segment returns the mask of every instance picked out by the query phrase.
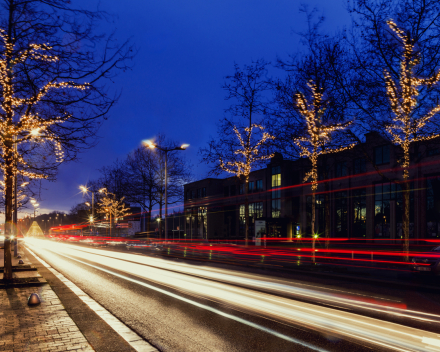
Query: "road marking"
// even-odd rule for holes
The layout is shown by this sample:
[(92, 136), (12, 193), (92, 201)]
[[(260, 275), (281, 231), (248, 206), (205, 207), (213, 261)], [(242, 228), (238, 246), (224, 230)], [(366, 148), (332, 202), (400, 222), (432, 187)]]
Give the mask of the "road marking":
[[(160, 288), (135, 279), (126, 276), (80, 260), (65, 254), (57, 253), (57, 254), (83, 264), (94, 268), (126, 280), (140, 285), (156, 291), (200, 308), (210, 311), (219, 315), (230, 319), (249, 326), (256, 329), (270, 334), (277, 337), (302, 346), (306, 347), (315, 351), (328, 352), (328, 350), (310, 344), (283, 334), (271, 329), (236, 316), (230, 314), (209, 306), (170, 292)], [(155, 348), (154, 351), (158, 351)]]
[(422, 338), (422, 343), (423, 343), (436, 346), (439, 347), (440, 347), (440, 340), (438, 339), (436, 339), (425, 337)]
[(27, 247), (30, 253), (37, 259), (59, 279), (68, 287), (102, 319), (137, 351), (140, 352), (158, 352), (158, 350), (151, 345), (103, 307), (83, 291), (77, 286), (39, 257), (31, 250)]

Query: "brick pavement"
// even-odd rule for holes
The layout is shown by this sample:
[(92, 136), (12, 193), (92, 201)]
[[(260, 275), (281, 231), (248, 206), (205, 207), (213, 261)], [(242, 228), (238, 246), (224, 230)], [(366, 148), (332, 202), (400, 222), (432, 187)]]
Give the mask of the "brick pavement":
[[(38, 287), (31, 287), (0, 289), (0, 351), (20, 352), (65, 351), (94, 351), (67, 312), (55, 293), (48, 284)], [(39, 294), (41, 301), (40, 305), (33, 307), (27, 306), (27, 300), (30, 294), (35, 292)]]

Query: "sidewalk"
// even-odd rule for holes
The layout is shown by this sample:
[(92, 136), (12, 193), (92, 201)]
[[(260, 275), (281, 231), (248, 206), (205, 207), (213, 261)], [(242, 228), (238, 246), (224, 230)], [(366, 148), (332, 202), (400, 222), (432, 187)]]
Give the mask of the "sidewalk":
[[(0, 289), (0, 351), (26, 352), (49, 351), (94, 351), (84, 336), (73, 321), (69, 316), (55, 293), (48, 284), (38, 287), (23, 287)], [(31, 293), (38, 293), (41, 299), (41, 304), (35, 307), (28, 307), (27, 300)]]
[[(23, 269), (29, 268), (31, 270), (13, 271), (13, 277), (23, 279), (21, 284), (5, 288), (0, 286), (0, 351), (27, 352), (52, 351), (94, 351), (67, 312), (56, 294), (30, 263), (23, 251), (19, 251), (25, 264)], [(42, 304), (35, 306), (28, 306), (27, 301), (31, 293), (38, 293)], [(0, 268), (3, 269), (4, 255), (4, 250), (0, 248)], [(13, 266), (18, 266), (18, 259), (13, 257), (12, 262)], [(2, 272), (0, 278), (4, 278)]]
[[(25, 265), (18, 265), (18, 259), (13, 258), (13, 269), (21, 271), (13, 271), (16, 284), (5, 286), (0, 282), (0, 351), (16, 352), (71, 351), (122, 352), (134, 352), (142, 349), (135, 349), (99, 316), (93, 311), (69, 288), (57, 278), (24, 248), (20, 248), (19, 252)], [(31, 293), (38, 293), (41, 303), (36, 306), (28, 306), (27, 301)], [(0, 249), (0, 270), (3, 270), (4, 260), (4, 249)], [(0, 278), (4, 278), (2, 272)]]

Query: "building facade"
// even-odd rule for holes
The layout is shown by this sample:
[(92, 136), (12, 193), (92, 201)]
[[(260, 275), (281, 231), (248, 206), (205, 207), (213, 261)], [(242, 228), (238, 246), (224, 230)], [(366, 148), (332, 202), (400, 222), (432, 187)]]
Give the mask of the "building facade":
[[(349, 150), (320, 157), (318, 170), (319, 184), (316, 196), (316, 226), (319, 237), (325, 237), (326, 232), (334, 238), (397, 239), (403, 237), (403, 195), (402, 170), (398, 162), (403, 156), (400, 147), (392, 144), (376, 133), (368, 133), (364, 142)], [(256, 220), (265, 220), (267, 237), (290, 238), (300, 235), (306, 237), (311, 236), (311, 184), (303, 182), (305, 174), (310, 170), (309, 159), (287, 160), (277, 152), (264, 169), (253, 171), (250, 175), (249, 192), (250, 238), (254, 237), (254, 224)], [(239, 240), (245, 238), (245, 202), (244, 185), (236, 176), (224, 179), (208, 178), (184, 185), (185, 231), (185, 238), (216, 240)], [(440, 139), (414, 145), (411, 151), (410, 183), (410, 239), (440, 239)]]

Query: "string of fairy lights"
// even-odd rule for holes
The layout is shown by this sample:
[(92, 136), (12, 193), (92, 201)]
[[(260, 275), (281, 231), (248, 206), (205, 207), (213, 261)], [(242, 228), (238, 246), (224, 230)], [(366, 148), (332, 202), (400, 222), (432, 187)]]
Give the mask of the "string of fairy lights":
[(113, 215), (114, 219), (117, 219), (126, 215), (128, 215), (130, 209), (125, 207), (125, 203), (122, 201), (126, 198), (123, 197), (119, 200), (117, 200), (114, 194), (109, 192), (105, 189), (103, 189), (104, 196), (100, 200), (98, 204), (99, 205), (98, 212), (107, 214), (108, 213)]
[(331, 134), (336, 131), (345, 129), (352, 124), (352, 121), (329, 123), (331, 122), (324, 123), (323, 118), (326, 108), (323, 102), (323, 93), (312, 80), (307, 84), (312, 93), (311, 101), (309, 102), (303, 93), (296, 93), (296, 101), (300, 114), (304, 117), (307, 127), (307, 131), (306, 136), (299, 137), (293, 140), (300, 149), (300, 155), (308, 157), (312, 165), (311, 170), (305, 175), (304, 182), (311, 180), (312, 187), (312, 191), (316, 191), (318, 186), (318, 157), (321, 155), (340, 152), (354, 147), (355, 143), (340, 147), (336, 147), (329, 145), (331, 138)]
[[(241, 156), (241, 160), (229, 161), (225, 162), (221, 156), (219, 159), (221, 169), (238, 177), (244, 177), (247, 183), (248, 181), (250, 173), (254, 164), (272, 158), (275, 154), (260, 154), (260, 148), (269, 140), (273, 140), (275, 137), (266, 132), (263, 132), (265, 128), (259, 124), (252, 124), (252, 125), (244, 129), (244, 138), (236, 126), (234, 126), (234, 131), (240, 143), (240, 148), (234, 151), (235, 155)], [(254, 128), (258, 131), (262, 132), (262, 136), (256, 143), (252, 143), (252, 137)]]
[[(0, 104), (4, 113), (0, 115), (0, 148), (3, 161), (0, 165), (5, 179), (20, 174), (30, 179), (45, 179), (47, 175), (33, 171), (29, 161), (23, 155), (18, 146), (28, 143), (37, 144), (48, 144), (53, 146), (55, 161), (59, 163), (63, 161), (65, 153), (60, 138), (53, 131), (51, 127), (63, 123), (72, 116), (66, 112), (57, 117), (41, 116), (36, 110), (38, 105), (47, 95), (51, 90), (69, 89), (85, 90), (89, 88), (89, 84), (79, 84), (72, 82), (66, 82), (55, 79), (48, 82), (27, 97), (20, 97), (15, 91), (14, 71), (17, 65), (25, 64), (29, 61), (56, 62), (60, 59), (51, 54), (52, 47), (48, 44), (31, 44), (23, 50), (19, 50), (14, 47), (13, 38), (9, 38), (5, 31), (0, 29), (0, 43), (4, 48), (0, 55), (0, 83), (2, 90), (2, 100)], [(16, 111), (25, 111), (18, 116)]]
[(415, 47), (415, 41), (391, 20), (386, 23), (402, 42), (403, 46), (403, 57), (400, 64), (400, 70), (398, 82), (394, 81), (389, 71), (385, 70), (384, 73), (387, 94), (393, 114), (392, 122), (386, 126), (386, 130), (391, 136), (395, 144), (401, 145), (404, 155), (400, 163), (403, 169), (403, 180), (409, 179), (410, 153), (410, 145), (415, 142), (424, 141), (438, 137), (440, 134), (423, 135), (423, 129), (426, 125), (440, 110), (440, 104), (436, 106), (423, 116), (415, 116), (414, 111), (416, 107), (421, 88), (425, 86), (430, 87), (440, 81), (440, 71), (428, 78), (419, 78), (416, 76), (415, 69), (420, 62), (420, 56)]

